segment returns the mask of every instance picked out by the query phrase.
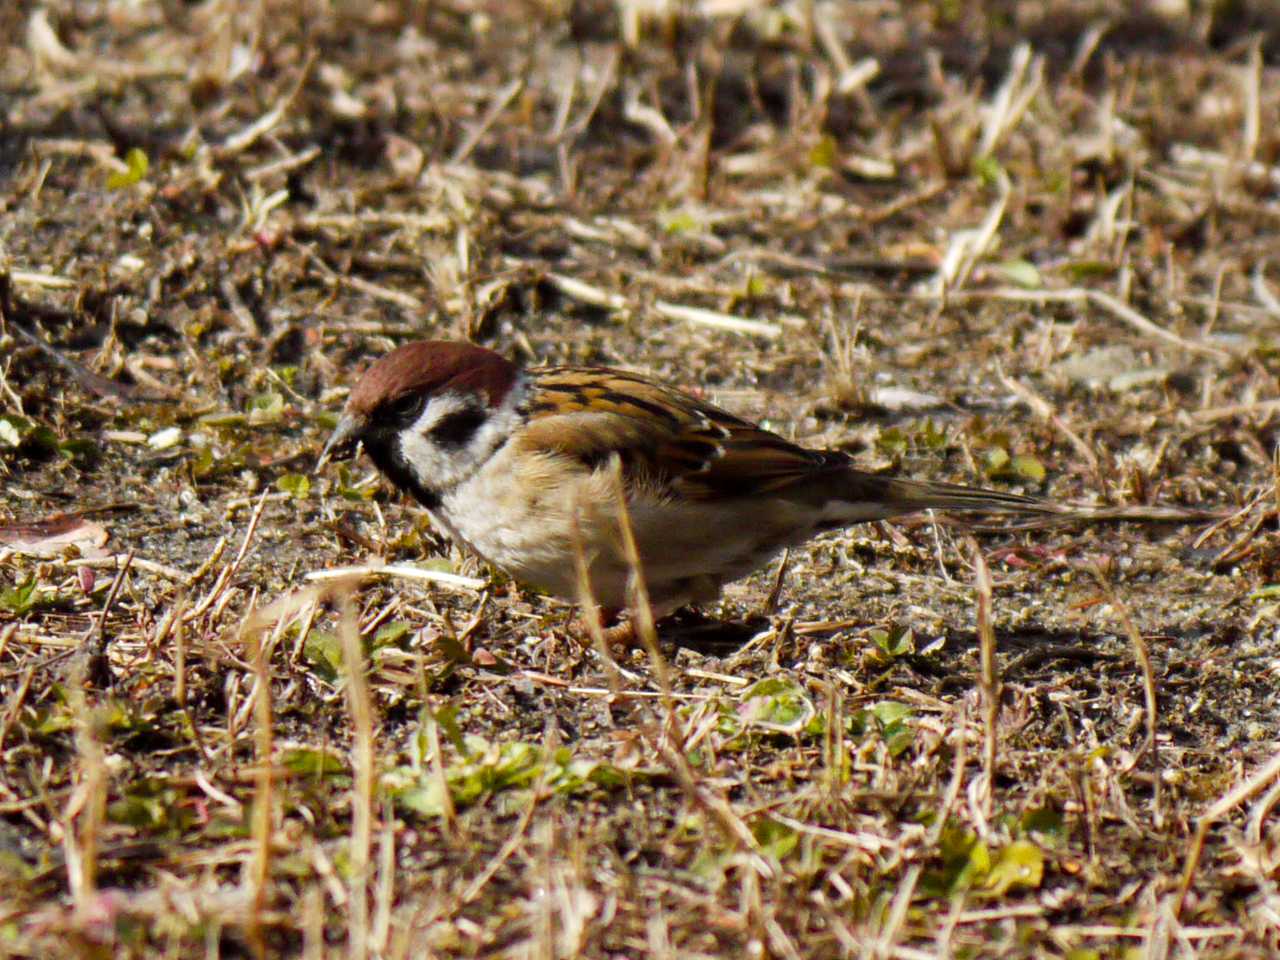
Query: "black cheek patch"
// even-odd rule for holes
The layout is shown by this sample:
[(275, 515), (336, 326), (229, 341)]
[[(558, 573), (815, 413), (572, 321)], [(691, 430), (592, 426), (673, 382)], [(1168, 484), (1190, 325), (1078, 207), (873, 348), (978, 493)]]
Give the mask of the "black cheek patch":
[(479, 409), (467, 408), (448, 414), (432, 427), (429, 432), (430, 438), (438, 443), (449, 446), (461, 446), (469, 441), (487, 420), (487, 414)]

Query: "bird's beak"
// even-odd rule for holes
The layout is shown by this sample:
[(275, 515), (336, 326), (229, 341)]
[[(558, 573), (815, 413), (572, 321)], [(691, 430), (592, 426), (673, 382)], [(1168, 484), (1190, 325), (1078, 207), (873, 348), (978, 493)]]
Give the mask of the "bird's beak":
[(339, 420), (333, 432), (326, 443), (316, 463), (315, 472), (319, 472), (333, 455), (343, 456), (346, 448), (353, 446), (362, 425), (361, 421), (350, 413), (344, 413)]

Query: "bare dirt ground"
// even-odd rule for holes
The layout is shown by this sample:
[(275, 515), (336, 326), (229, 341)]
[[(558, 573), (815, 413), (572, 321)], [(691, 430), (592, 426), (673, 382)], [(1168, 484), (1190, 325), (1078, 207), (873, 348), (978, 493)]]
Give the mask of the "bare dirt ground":
[[(0, 10), (0, 954), (27, 957), (614, 957), (1273, 956), (1280, 946), (1278, 539), (1275, 447), (1280, 395), (1280, 49), (1265, 3), (618, 3), (17, 2)], [(1185, 522), (970, 529), (927, 517), (833, 534), (796, 553), (773, 604), (774, 570), (735, 585), (721, 605), (664, 632), (660, 652), (609, 660), (569, 636), (569, 606), (529, 593), (455, 550), (361, 461), (311, 469), (346, 390), (372, 358), (421, 335), (471, 338), (528, 362), (602, 362), (656, 373), (803, 442), (849, 449), (869, 468), (1124, 507), (1165, 504), (1210, 512)], [(357, 583), (308, 579), (329, 568), (384, 563), (455, 576), (449, 583), (369, 573)]]

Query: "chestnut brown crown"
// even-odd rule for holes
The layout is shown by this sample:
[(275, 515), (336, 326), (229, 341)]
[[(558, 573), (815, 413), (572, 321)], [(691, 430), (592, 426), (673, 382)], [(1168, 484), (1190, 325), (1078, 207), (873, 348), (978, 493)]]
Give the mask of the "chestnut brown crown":
[(397, 348), (376, 361), (366, 372), (351, 393), (345, 411), (362, 418), (372, 415), (383, 405), (394, 402), (407, 394), (433, 394), (448, 389), (485, 394), (491, 406), (499, 406), (519, 375), (516, 366), (495, 352), (467, 343), (447, 341), (417, 341)]

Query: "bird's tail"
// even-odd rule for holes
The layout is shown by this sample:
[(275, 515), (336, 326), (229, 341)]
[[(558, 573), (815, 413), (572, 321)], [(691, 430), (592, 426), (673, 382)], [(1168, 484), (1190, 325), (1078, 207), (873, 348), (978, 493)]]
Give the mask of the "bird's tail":
[(1224, 519), (1228, 513), (1188, 507), (1155, 505), (1087, 505), (1058, 503), (1012, 493), (954, 484), (908, 480), (863, 472), (843, 466), (827, 476), (819, 487), (824, 526), (836, 526), (886, 518), (928, 509), (1013, 514), (1024, 518), (1014, 526), (1023, 529), (1063, 524), (1126, 521), (1150, 523), (1191, 523)]
[(1071, 508), (1039, 499), (1006, 492), (954, 484), (916, 481), (867, 473), (850, 469), (842, 472), (834, 490), (828, 487), (828, 494), (833, 496), (825, 508), (831, 519), (846, 522), (885, 518), (928, 509), (962, 511), (1010, 513), (1036, 517), (1059, 516), (1072, 513)]

